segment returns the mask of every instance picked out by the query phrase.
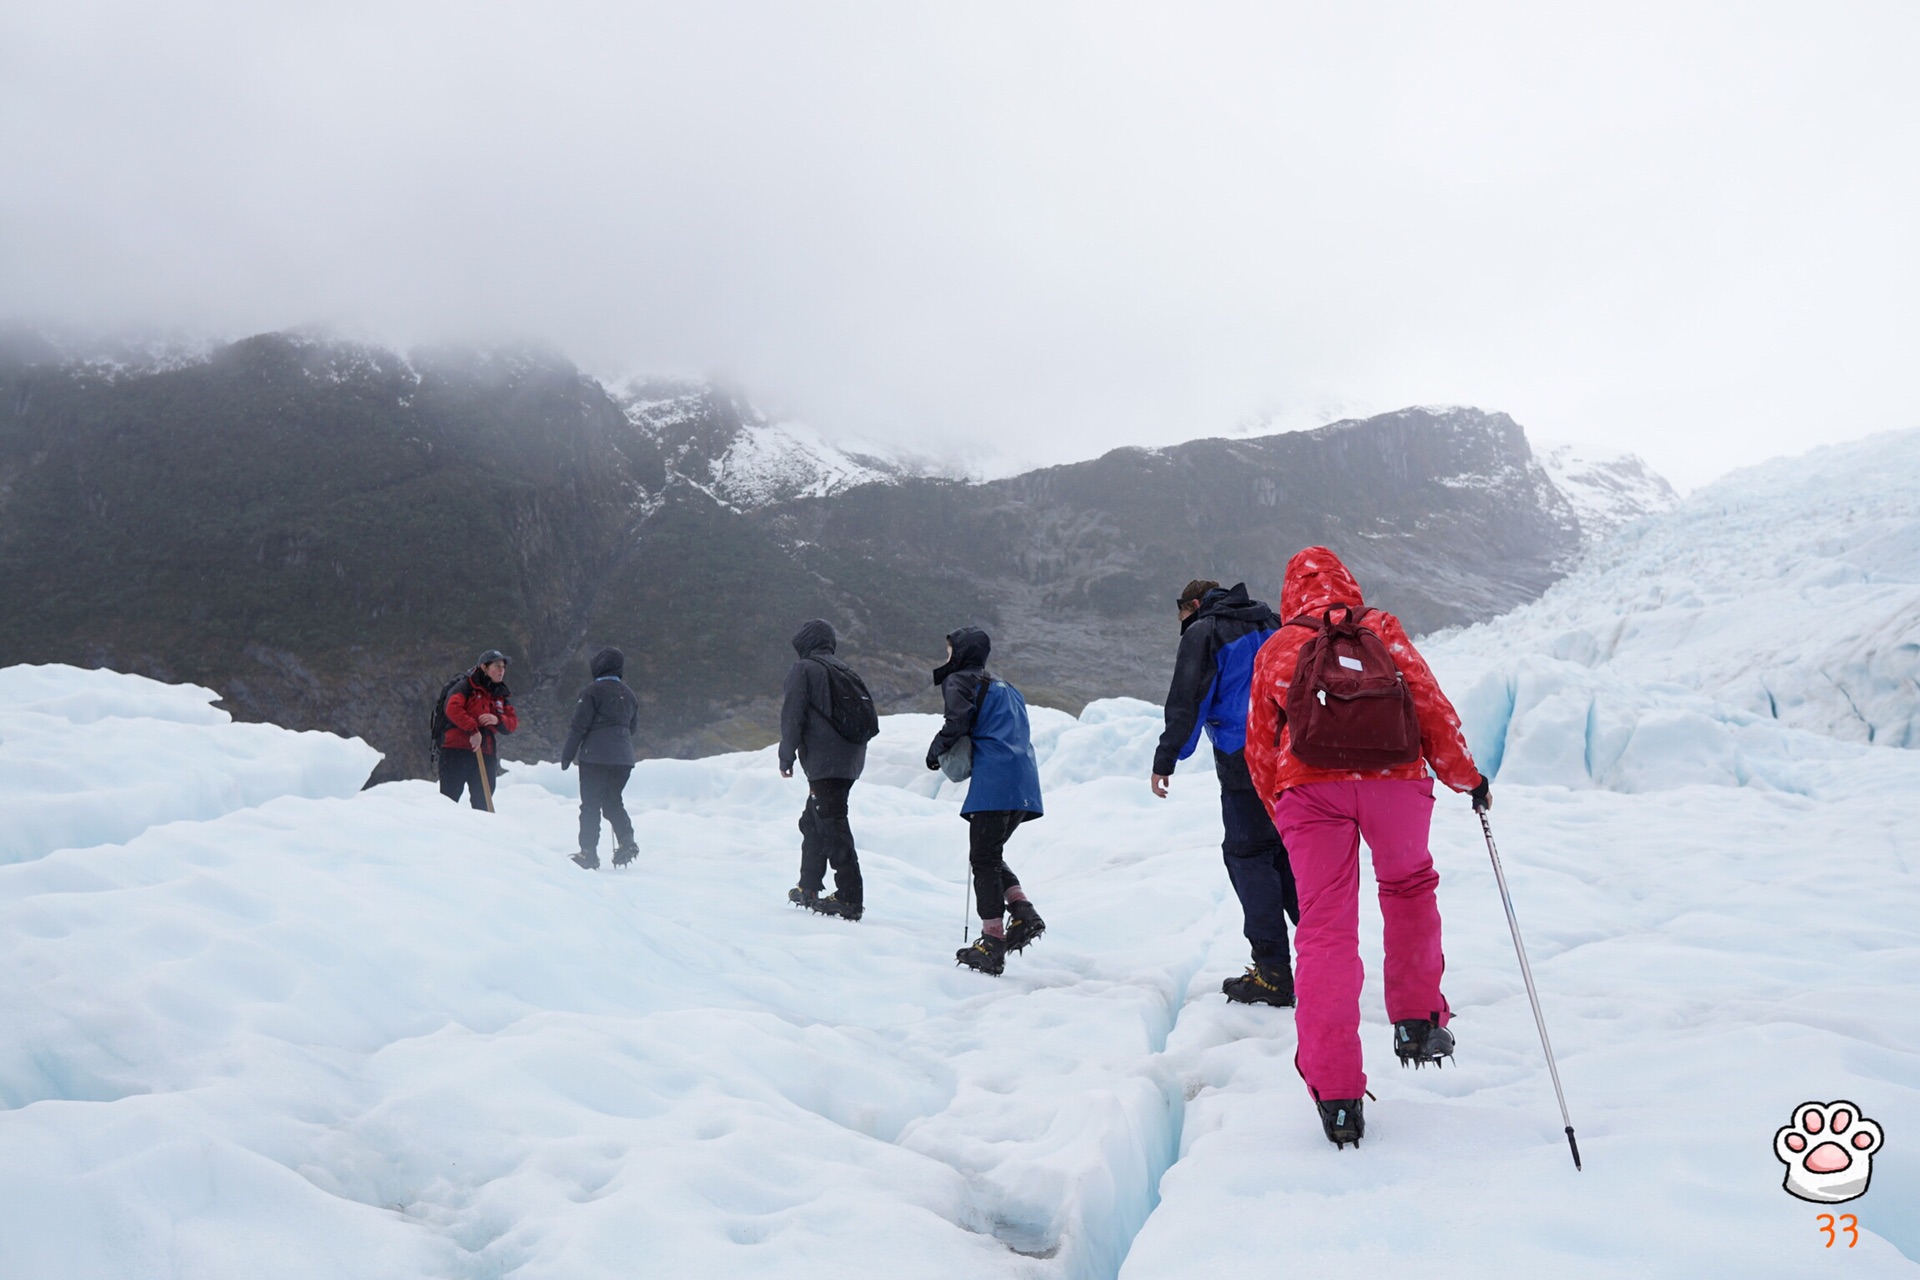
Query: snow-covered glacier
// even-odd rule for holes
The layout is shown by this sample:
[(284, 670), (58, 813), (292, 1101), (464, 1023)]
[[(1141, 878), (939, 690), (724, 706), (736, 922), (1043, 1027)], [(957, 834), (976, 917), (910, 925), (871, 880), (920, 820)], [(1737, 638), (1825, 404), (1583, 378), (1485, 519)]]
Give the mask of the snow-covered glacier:
[[(1319, 1276), (1920, 1275), (1920, 810), (1920, 754), (1850, 728), (1816, 677), (1835, 672), (1873, 726), (1912, 725), (1913, 703), (1856, 675), (1897, 666), (1915, 541), (1894, 489), (1916, 440), (1894, 436), (1747, 473), (1622, 533), (1542, 602), (1428, 646), (1497, 778), (1493, 818), (1587, 1164), (1573, 1171), (1478, 824), (1461, 796), (1443, 796), (1433, 825), (1459, 1054), (1445, 1072), (1394, 1069), (1376, 971), (1362, 997), (1373, 1094), (1363, 1146), (1335, 1151), (1293, 1071), (1289, 1012), (1226, 1004), (1218, 989), (1246, 960), (1237, 906), (1226, 884), (1212, 771), (1183, 765), (1165, 802), (1147, 790), (1158, 708), (1122, 699), (1033, 715), (1048, 811), (1007, 849), (1050, 929), (997, 980), (953, 967), (970, 921), (960, 791), (921, 765), (933, 717), (887, 716), (851, 808), (868, 884), (868, 916), (855, 926), (790, 909), (803, 783), (778, 777), (772, 751), (639, 764), (628, 792), (643, 853), (631, 869), (587, 874), (571, 865), (575, 776), (547, 763), (514, 766), (488, 816), (412, 781), (359, 789), (372, 760), (364, 744), (226, 721), (208, 691), (51, 666), (1, 670), (0, 903), (0, 1276), (28, 1278), (283, 1277), (992, 1276), (1026, 1279)], [(1811, 1206), (1784, 1193), (1772, 1137), (1801, 1101), (1852, 1099), (1886, 1131), (1852, 1246), (1828, 1247)], [(1863, 469), (1849, 514), (1832, 506), (1847, 467)], [(1361, 948), (1376, 970), (1380, 930), (1367, 910)]]
[(1462, 707), (1476, 751), (1502, 780), (1640, 791), (1712, 781), (1806, 790), (1859, 756), (1847, 743), (1920, 749), (1920, 430), (1823, 449), (1740, 472), (1696, 493), (1672, 511), (1625, 527), (1541, 599), (1499, 619), (1437, 639), (1431, 654)]

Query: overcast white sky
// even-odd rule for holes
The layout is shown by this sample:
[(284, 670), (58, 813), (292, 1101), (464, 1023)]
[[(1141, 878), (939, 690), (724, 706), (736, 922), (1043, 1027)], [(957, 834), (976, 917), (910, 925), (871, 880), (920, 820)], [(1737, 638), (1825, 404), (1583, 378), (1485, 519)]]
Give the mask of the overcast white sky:
[(1920, 421), (1920, 3), (1441, 4), (805, 3), (172, 3), (0, 0), (0, 316), (86, 325), (185, 325), (230, 335), (318, 322), (393, 341), (534, 337), (597, 372), (723, 372), (764, 402), (835, 436), (885, 440), (907, 450), (1047, 462), (1237, 430), (1272, 413), (1289, 425), (1436, 401), (1508, 410), (1538, 439), (1594, 440), (1637, 451), (1684, 487), (1745, 462)]

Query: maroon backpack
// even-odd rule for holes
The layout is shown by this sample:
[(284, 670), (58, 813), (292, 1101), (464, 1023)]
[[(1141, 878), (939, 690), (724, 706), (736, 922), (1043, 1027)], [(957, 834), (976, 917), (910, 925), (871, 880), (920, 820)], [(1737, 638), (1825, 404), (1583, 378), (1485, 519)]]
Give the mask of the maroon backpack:
[[(1290, 733), (1292, 754), (1309, 767), (1333, 770), (1379, 769), (1412, 763), (1421, 759), (1421, 734), (1414, 699), (1385, 642), (1363, 621), (1372, 611), (1338, 604), (1317, 618), (1305, 614), (1284, 624), (1311, 628), (1318, 632), (1301, 648), (1287, 697), (1284, 722)], [(1337, 610), (1345, 610), (1345, 618), (1334, 619)]]

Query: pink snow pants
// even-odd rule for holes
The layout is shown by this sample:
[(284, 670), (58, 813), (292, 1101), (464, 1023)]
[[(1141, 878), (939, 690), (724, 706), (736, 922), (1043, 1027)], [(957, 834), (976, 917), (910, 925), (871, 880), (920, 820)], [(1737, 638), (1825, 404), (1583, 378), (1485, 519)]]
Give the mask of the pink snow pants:
[(1363, 967), (1358, 948), (1358, 851), (1363, 837), (1371, 850), (1383, 920), (1385, 1002), (1389, 1021), (1433, 1017), (1443, 1025), (1451, 1015), (1439, 988), (1445, 964), (1435, 890), (1439, 880), (1428, 846), (1434, 784), (1431, 778), (1318, 782), (1285, 790), (1275, 808), (1275, 823), (1285, 843), (1298, 888), (1301, 915), (1295, 934), (1297, 1067), (1316, 1099), (1362, 1098), (1367, 1083), (1359, 1034)]

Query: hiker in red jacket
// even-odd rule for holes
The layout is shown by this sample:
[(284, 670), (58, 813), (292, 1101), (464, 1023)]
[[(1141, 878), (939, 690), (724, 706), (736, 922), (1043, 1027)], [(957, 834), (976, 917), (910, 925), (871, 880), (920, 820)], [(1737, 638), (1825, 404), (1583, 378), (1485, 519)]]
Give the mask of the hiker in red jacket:
[[(1453, 1053), (1450, 1012), (1440, 987), (1444, 966), (1436, 891), (1438, 879), (1428, 848), (1434, 774), (1455, 791), (1472, 793), (1476, 809), (1489, 806), (1489, 784), (1475, 766), (1457, 714), (1395, 616), (1366, 608), (1358, 583), (1333, 552), (1317, 545), (1297, 553), (1288, 564), (1281, 600), (1282, 627), (1264, 644), (1254, 663), (1246, 747), (1248, 769), (1288, 849), (1302, 910), (1295, 933), (1296, 1065), (1316, 1100), (1328, 1138), (1342, 1146), (1361, 1137), (1366, 1080), (1359, 1031), (1363, 968), (1358, 949), (1358, 850), (1363, 838), (1371, 851), (1383, 920), (1385, 1002), (1401, 1064), (1438, 1063)], [(1326, 692), (1364, 677), (1385, 696), (1327, 701)], [(1300, 668), (1304, 650), (1313, 670)]]
[[(457, 802), (465, 789), (474, 808), (488, 809), (487, 797), (498, 779), (497, 736), (517, 730), (517, 717), (505, 679), (508, 662), (506, 654), (492, 648), (481, 655), (473, 671), (454, 685), (443, 710), (449, 725), (440, 743), (440, 784), (443, 794)], [(487, 770), (485, 791), (481, 784), (481, 759), (475, 757), (478, 750)]]

